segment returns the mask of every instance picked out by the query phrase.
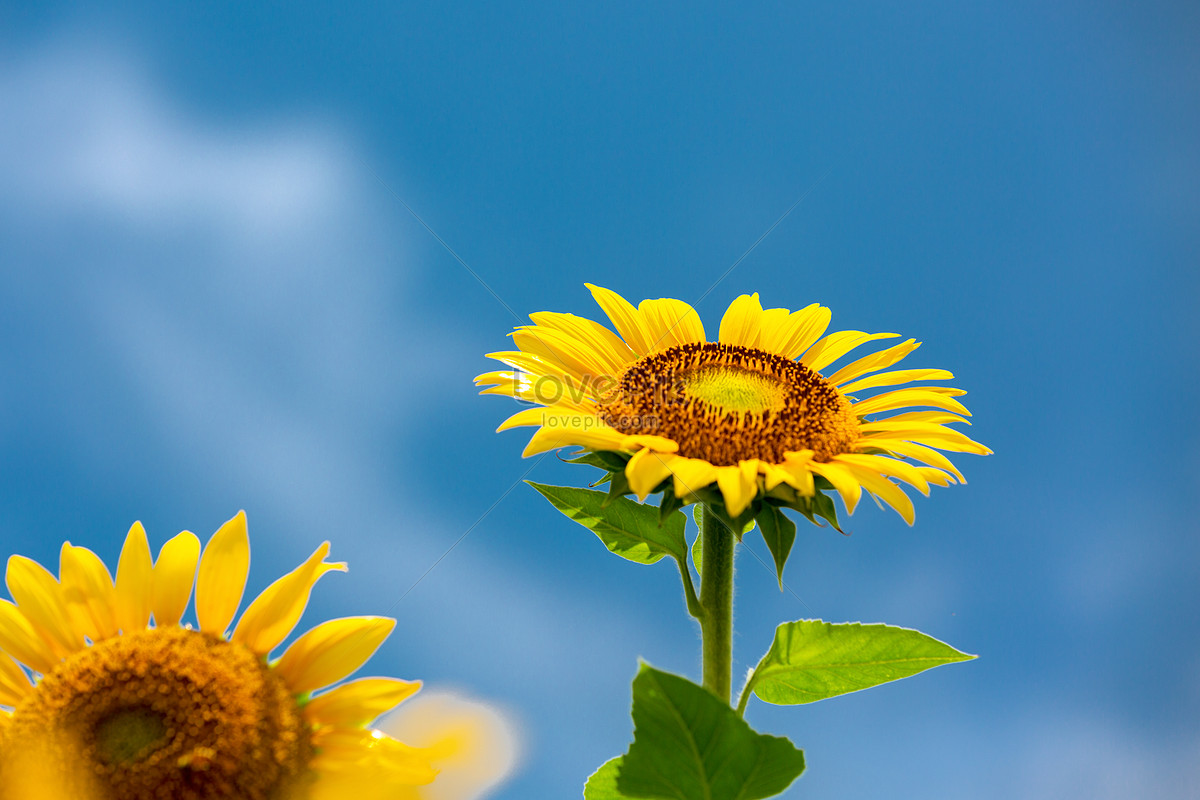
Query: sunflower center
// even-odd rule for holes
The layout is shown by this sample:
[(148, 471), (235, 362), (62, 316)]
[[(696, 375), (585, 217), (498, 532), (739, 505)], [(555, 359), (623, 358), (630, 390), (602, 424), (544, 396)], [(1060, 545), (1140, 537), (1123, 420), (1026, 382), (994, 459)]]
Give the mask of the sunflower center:
[(783, 461), (785, 452), (809, 449), (822, 461), (849, 451), (858, 437), (858, 423), (848, 400), (815, 371), (795, 361), (759, 349), (718, 343), (689, 343), (650, 354), (631, 364), (611, 390), (600, 398), (600, 413), (606, 423), (623, 433), (660, 435), (677, 442), (681, 456), (702, 459), (719, 466), (735, 465), (741, 460), (757, 459), (777, 463)]
[(313, 752), (308, 731), (295, 700), (279, 677), (248, 649), (203, 632), (164, 627), (111, 638), (73, 654), (49, 673), (15, 710), (0, 736), (0, 749), (13, 749), (32, 742), (56, 761), (56, 772), (66, 776), (70, 795), (108, 800), (211, 800), (218, 798), (272, 800), (303, 784)]
[(110, 764), (134, 761), (141, 757), (143, 753), (151, 751), (164, 743), (167, 730), (163, 716), (147, 708), (132, 708), (119, 710), (96, 726), (97, 755), (103, 761)]
[(784, 401), (784, 384), (774, 376), (723, 364), (707, 364), (681, 375), (681, 389), (686, 396), (700, 401), (715, 409), (721, 409), (727, 412), (755, 413), (761, 414), (782, 409)]

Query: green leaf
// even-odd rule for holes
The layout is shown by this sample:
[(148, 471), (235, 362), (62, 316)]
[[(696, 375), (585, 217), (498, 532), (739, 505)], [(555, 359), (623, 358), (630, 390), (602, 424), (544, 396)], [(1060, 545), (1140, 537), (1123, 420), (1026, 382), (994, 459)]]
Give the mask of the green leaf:
[(784, 514), (779, 507), (769, 504), (765, 504), (757, 519), (765, 542), (773, 557), (777, 570), (777, 575), (781, 592), (783, 588), (782, 574), (796, 536), (796, 527), (794, 522)]
[(604, 492), (572, 487), (550, 486), (527, 481), (565, 515), (593, 531), (610, 551), (628, 560), (643, 564), (653, 564), (665, 556), (671, 556), (681, 561), (686, 558), (686, 542), (684, 537), (685, 519), (683, 513), (670, 517), (660, 528), (657, 508), (620, 497), (610, 500)]
[(750, 676), (747, 687), (765, 702), (784, 705), (809, 703), (911, 676), (937, 666), (976, 658), (918, 631), (884, 624), (828, 623), (818, 620), (802, 620), (778, 625), (772, 646)]
[(621, 793), (617, 788), (618, 774), (623, 758), (619, 756), (608, 761), (589, 777), (585, 785), (583, 793), (584, 800), (626, 800), (629, 796)]
[(804, 771), (804, 755), (788, 739), (755, 733), (731, 708), (703, 688), (683, 678), (643, 665), (633, 683), (634, 741), (618, 768), (618, 791), (631, 797), (664, 798), (671, 800), (758, 800), (782, 793)]
[(706, 506), (702, 503), (697, 503), (693, 505), (693, 518), (698, 530), (696, 537), (691, 546), (691, 552), (693, 561), (697, 574), (702, 577), (702, 537), (699, 532), (703, 527), (702, 519), (706, 511)]

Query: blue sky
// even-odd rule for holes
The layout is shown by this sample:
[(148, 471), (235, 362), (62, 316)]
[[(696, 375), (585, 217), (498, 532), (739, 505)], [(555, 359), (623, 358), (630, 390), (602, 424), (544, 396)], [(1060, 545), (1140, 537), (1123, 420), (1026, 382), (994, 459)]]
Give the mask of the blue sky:
[[(588, 471), (519, 457), (523, 433), (492, 434), (511, 404), (475, 395), (470, 382), (521, 315), (545, 309), (595, 314), (584, 280), (625, 293), (695, 300), (710, 331), (735, 295), (758, 290), (768, 306), (829, 305), (837, 328), (893, 331), (925, 341), (912, 363), (954, 370), (992, 457), (959, 459), (970, 483), (918, 500), (915, 528), (866, 504), (850, 521), (851, 537), (802, 527), (781, 595), (768, 571), (744, 553), (739, 560), (737, 670), (754, 662), (783, 618), (879, 621), (919, 628), (982, 657), (890, 686), (797, 709), (751, 704), (751, 723), (806, 747), (811, 768), (787, 797), (1188, 798), (1200, 789), (1200, 604), (1196, 437), (1200, 218), (1200, 14), (1188, 4), (1013, 3), (652, 5), (396, 5), (351, 11), (311, 5), (129, 4), (102, 13), (72, 4), (0, 5), (0, 547), (53, 562), (65, 537), (114, 559), (128, 524), (141, 518), (155, 547), (184, 527), (206, 536), (240, 507), (248, 510), (254, 553), (251, 586), (262, 586), (329, 537), (352, 572), (324, 579), (306, 617), (390, 612), (398, 630), (368, 668), (501, 702), (522, 722), (522, 767), (495, 798), (576, 797), (585, 776), (629, 741), (628, 686), (638, 658), (695, 676), (698, 644), (668, 564), (641, 568), (616, 559), (518, 481), (579, 482)], [(470, 267), (478, 280), (405, 211), (407, 202)], [(728, 269), (800, 197), (796, 209), (732, 270)]]

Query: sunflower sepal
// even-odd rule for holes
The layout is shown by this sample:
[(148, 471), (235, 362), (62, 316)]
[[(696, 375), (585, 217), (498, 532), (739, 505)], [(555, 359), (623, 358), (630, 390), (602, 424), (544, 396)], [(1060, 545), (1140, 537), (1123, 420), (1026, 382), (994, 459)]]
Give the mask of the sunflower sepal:
[(623, 471), (608, 473), (607, 480), (608, 486), (606, 498), (602, 504), (605, 508), (616, 499), (633, 493)]
[(818, 491), (811, 500), (812, 504), (813, 514), (826, 520), (835, 530), (844, 535), (850, 535), (844, 531), (839, 523), (835, 504), (832, 498), (828, 495)]
[(729, 515), (722, 498), (718, 492), (712, 492), (717, 499), (706, 499), (698, 501), (704, 503), (707, 507), (724, 525), (735, 537), (740, 544), (745, 535), (755, 528), (755, 520), (761, 508), (762, 502), (761, 496), (756, 498), (743, 512), (735, 517)]
[(623, 473), (631, 455), (618, 451), (598, 451), (586, 450), (569, 457), (561, 458), (564, 462), (574, 464), (582, 464), (596, 467), (611, 473), (616, 472)]
[(774, 560), (780, 591), (784, 588), (782, 577), (786, 563), (796, 537), (796, 524), (784, 514), (780, 507), (766, 502), (756, 519), (763, 538)]
[(761, 499), (756, 499), (749, 508), (735, 519), (730, 518), (722, 505), (722, 497), (718, 491), (704, 489), (689, 496), (687, 503), (692, 504), (693, 512), (693, 518), (698, 528), (701, 524), (702, 508), (706, 508), (718, 518), (726, 529), (732, 532), (737, 540), (741, 542), (745, 535), (753, 531), (756, 526), (756, 517), (761, 507)]
[(810, 497), (801, 494), (787, 484), (780, 484), (765, 495), (763, 499), (763, 503), (787, 508), (798, 512), (818, 527), (824, 527), (823, 520), (840, 533), (847, 535), (840, 525), (833, 499), (822, 491), (818, 491)]
[(662, 497), (659, 506), (659, 515), (660, 525), (665, 524), (669, 517), (679, 511), (685, 505), (684, 501), (676, 496), (672, 490), (669, 488), (662, 492)]

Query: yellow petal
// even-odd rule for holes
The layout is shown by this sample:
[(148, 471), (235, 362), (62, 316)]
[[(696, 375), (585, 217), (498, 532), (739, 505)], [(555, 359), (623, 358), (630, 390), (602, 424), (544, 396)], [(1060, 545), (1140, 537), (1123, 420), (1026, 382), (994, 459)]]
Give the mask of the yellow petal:
[(231, 638), (232, 642), (240, 642), (259, 655), (266, 655), (288, 636), (297, 624), (308, 602), (312, 588), (320, 577), (330, 571), (346, 571), (345, 563), (327, 563), (323, 561), (330, 551), (330, 543), (326, 541), (299, 567), (274, 582), (253, 601), (242, 616)]
[(549, 364), (556, 366), (568, 375), (576, 378), (585, 385), (601, 376), (611, 375), (613, 371), (600, 354), (566, 334), (559, 331), (531, 326), (516, 329), (511, 335), (514, 343), (522, 351), (536, 355)]
[(60, 659), (51, 646), (18, 608), (7, 600), (0, 599), (0, 649), (9, 653), (23, 664), (43, 674), (49, 672)]
[(535, 432), (522, 454), (526, 457), (565, 446), (579, 446), (599, 450), (619, 450), (624, 436), (598, 418), (591, 415), (576, 414), (573, 418), (567, 417), (547, 418), (547, 423)]
[(852, 514), (861, 496), (861, 485), (855, 478), (848, 466), (830, 462), (826, 463), (813, 461), (810, 465), (812, 472), (825, 478), (830, 482), (841, 497), (848, 513)]
[(648, 448), (643, 448), (631, 457), (625, 469), (625, 474), (631, 488), (642, 501), (654, 488), (671, 474), (671, 468), (668, 463), (676, 457), (671, 454), (659, 454)]
[(940, 424), (925, 422), (911, 422), (893, 423), (887, 420), (860, 424), (861, 437), (858, 446), (870, 446), (874, 438), (895, 439), (903, 439), (931, 446), (941, 450), (968, 452), (984, 455), (991, 454), (991, 450), (954, 429), (947, 428)]
[(179, 624), (191, 596), (201, 550), (199, 539), (190, 531), (183, 531), (163, 545), (153, 569), (153, 594), (152, 606), (156, 627), (175, 626)]
[(661, 453), (675, 453), (678, 449), (678, 444), (672, 440), (662, 436), (647, 434), (628, 435), (621, 439), (620, 448), (627, 451), (632, 451), (643, 448), (650, 448)]
[(577, 405), (593, 401), (610, 385), (603, 380), (606, 376), (593, 376), (587, 382), (577, 376), (567, 374), (560, 366), (552, 365), (537, 356), (519, 351), (502, 351), (493, 353), (488, 353), (486, 357), (498, 360), (520, 372), (520, 377), (523, 383), (528, 383), (533, 393), (532, 401), (547, 405), (553, 405), (556, 401), (544, 399), (547, 393), (541, 385), (542, 379), (552, 379), (567, 388), (562, 402), (570, 402)]
[(890, 457), (868, 454), (842, 454), (834, 457), (834, 461), (850, 464), (864, 469), (871, 470), (880, 474), (896, 478), (910, 484), (927, 496), (929, 492), (928, 482), (915, 467), (905, 462)]
[(552, 312), (538, 312), (530, 315), (531, 320), (535, 323), (539, 330), (547, 328), (559, 329), (571, 336), (592, 350), (608, 364), (614, 373), (620, 371), (626, 365), (637, 358), (628, 345), (615, 333), (593, 320), (571, 314)]
[(777, 309), (764, 309), (759, 316), (759, 324), (756, 347), (769, 352), (779, 353), (787, 338), (792, 328), (792, 315), (787, 309), (775, 308)]
[(510, 350), (508, 351), (498, 351), (485, 354), (485, 357), (499, 361), (512, 368), (518, 370), (525, 375), (531, 376), (550, 375), (565, 377), (565, 373), (558, 365), (550, 364), (540, 357), (536, 355), (518, 350)]
[(703, 325), (696, 311), (684, 301), (668, 298), (643, 300), (638, 309), (643, 327), (649, 332), (650, 352), (673, 346), (705, 341)]
[(635, 355), (642, 356), (650, 352), (653, 341), (649, 333), (642, 323), (640, 314), (629, 302), (615, 292), (592, 284), (585, 284), (598, 304), (612, 322), (613, 326)]
[(555, 427), (577, 427), (585, 429), (590, 428), (609, 427), (600, 417), (592, 413), (562, 406), (555, 406), (547, 408), (528, 408), (516, 413), (507, 419), (497, 428), (498, 432), (520, 427), (536, 426)]
[(942, 470), (936, 468), (919, 466), (915, 468), (929, 483), (944, 487), (948, 486), (956, 480), (953, 477)]
[(732, 302), (723, 317), (720, 325), (718, 339), (723, 344), (748, 347), (755, 347), (759, 340), (761, 317), (763, 312), (758, 293), (748, 295), (741, 295)]
[(785, 480), (793, 488), (806, 497), (811, 497), (815, 495), (815, 486), (811, 464), (811, 451), (808, 451), (810, 455), (808, 459), (798, 460), (787, 459), (778, 469), (787, 476)]
[(911, 526), (915, 519), (915, 512), (911, 499), (905, 494), (901, 488), (886, 478), (871, 470), (853, 465), (847, 465), (855, 477), (866, 489), (889, 505)]
[(805, 308), (790, 315), (786, 324), (781, 324), (779, 330), (772, 333), (769, 340), (764, 336), (760, 337), (760, 342), (764, 347), (794, 360), (805, 354), (826, 331), (831, 321), (831, 310), (816, 303)]
[(879, 441), (872, 439), (872, 445), (925, 463), (954, 475), (958, 482), (965, 484), (965, 479), (961, 473), (948, 458), (938, 451), (919, 444), (898, 440), (885, 440)]
[(670, 462), (671, 470), (674, 477), (674, 490), (677, 497), (686, 497), (711, 484), (717, 479), (718, 469), (707, 460), (678, 457)]
[(854, 403), (852, 407), (854, 414), (860, 417), (879, 412), (901, 408), (927, 406), (941, 409), (966, 416), (970, 416), (970, 412), (961, 403), (942, 393), (925, 388), (906, 388), (888, 392)]
[(421, 687), (421, 681), (407, 681), (390, 678), (365, 678), (343, 684), (310, 700), (303, 708), (304, 716), (311, 724), (360, 726), (368, 724), (412, 695)]
[(200, 629), (222, 636), (230, 624), (240, 603), (248, 575), (250, 554), (245, 512), (240, 510), (234, 517), (221, 526), (208, 542), (201, 557), (196, 585), (196, 611)]
[(490, 789), (515, 767), (519, 745), (513, 722), (498, 708), (450, 693), (437, 691), (423, 693), (379, 720), (376, 727), (397, 739), (420, 748), (440, 771), (436, 780), (428, 790), (427, 800), (460, 800), (492, 796)]
[(792, 477), (777, 465), (760, 462), (760, 470), (764, 478), (764, 491), (769, 492), (777, 487), (779, 484), (788, 482)]
[(6, 654), (0, 652), (0, 705), (16, 706), (33, 688), (26, 674), (16, 662)]
[(373, 654), (394, 628), (396, 620), (380, 617), (356, 617), (331, 620), (319, 625), (302, 635), (286, 650), (276, 665), (280, 676), (293, 694), (301, 694), (335, 683), (356, 670)]
[(509, 396), (546, 406), (562, 405), (576, 410), (594, 405), (594, 401), (588, 392), (580, 388), (576, 382), (569, 382), (553, 376), (530, 376), (526, 374), (508, 371), (498, 371), (476, 376), (476, 385), (495, 384), (480, 391), (481, 395), (491, 394), (496, 395)]
[(60, 552), (60, 577), (63, 596), (76, 629), (95, 642), (117, 635), (119, 628), (116, 615), (116, 595), (112, 576), (103, 562), (96, 554), (84, 547), (77, 547), (65, 542)]
[(502, 422), (496, 429), (497, 433), (519, 427), (538, 426), (542, 426), (545, 421), (547, 409), (538, 407), (524, 409), (514, 414)]
[(883, 419), (875, 419), (876, 423), (885, 422), (893, 422), (897, 423), (904, 422), (951, 423), (961, 423), (969, 426), (973, 423), (958, 415), (940, 411), (913, 411), (894, 415)]
[(8, 588), (19, 610), (48, 643), (60, 658), (85, 647), (82, 633), (75, 630), (59, 584), (52, 574), (37, 562), (23, 556), (14, 555), (9, 558), (6, 578)]
[[(422, 784), (413, 783), (398, 785), (384, 781), (373, 771), (357, 770), (346, 767), (331, 771), (329, 759), (323, 754), (317, 754), (310, 766), (318, 776), (305, 795), (307, 800), (345, 800), (350, 797), (356, 800), (434, 800), (425, 795)], [(432, 774), (436, 776), (436, 771), (429, 767)]]
[(915, 381), (952, 379), (954, 375), (949, 371), (941, 369), (909, 369), (884, 372), (852, 382), (841, 387), (839, 391), (844, 394), (851, 394), (865, 389), (898, 385)]
[(348, 798), (379, 800), (393, 800), (410, 796), (403, 793), (405, 787), (425, 785), (432, 782), (438, 771), (431, 766), (428, 755), (422, 750), (405, 744), (377, 731), (359, 728), (351, 729), (331, 728), (314, 732), (313, 743), (318, 752), (308, 766), (319, 775), (312, 793), (312, 799), (344, 800)]
[(738, 466), (725, 466), (717, 467), (716, 482), (723, 495), (727, 512), (730, 517), (736, 517), (750, 505), (758, 491), (757, 478), (757, 460), (739, 461)]
[(841, 331), (829, 335), (819, 341), (806, 351), (800, 360), (804, 364), (814, 370), (819, 371), (848, 353), (857, 347), (869, 341), (890, 338), (897, 338), (897, 334), (888, 333), (868, 334), (858, 331)]
[(503, 371), (492, 371), (478, 375), (473, 380), (475, 385), (486, 387), (480, 390), (480, 395), (497, 395), (518, 397), (530, 387), (530, 380), (522, 373), (510, 370)]
[(914, 339), (909, 339), (902, 343), (861, 358), (847, 365), (827, 378), (832, 385), (837, 386), (868, 373), (884, 369), (900, 361), (922, 344)]
[(151, 612), (153, 595), (153, 567), (150, 550), (144, 529), (140, 522), (135, 522), (128, 532), (119, 560), (115, 585), (117, 621), (124, 633), (128, 634), (145, 629), (148, 625)]

